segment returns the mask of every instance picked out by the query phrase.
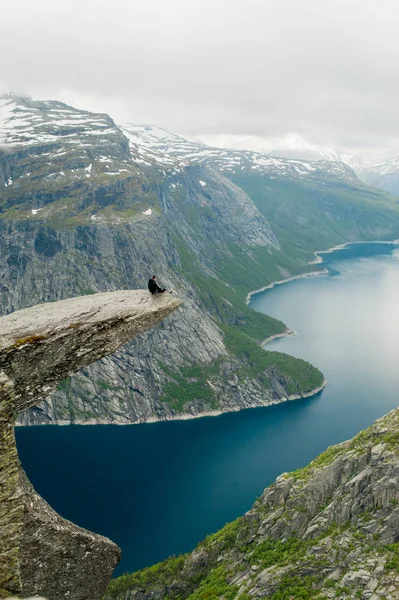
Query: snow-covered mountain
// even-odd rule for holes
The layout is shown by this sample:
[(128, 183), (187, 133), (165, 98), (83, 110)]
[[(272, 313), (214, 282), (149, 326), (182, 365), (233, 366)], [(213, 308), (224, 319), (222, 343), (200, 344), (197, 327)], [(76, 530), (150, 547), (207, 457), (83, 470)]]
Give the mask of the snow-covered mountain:
[(0, 97), (0, 146), (5, 146), (33, 145), (51, 143), (56, 139), (62, 137), (66, 143), (73, 143), (78, 135), (80, 139), (86, 135), (105, 135), (113, 133), (114, 125), (111, 118), (107, 115), (78, 110), (56, 101), (48, 101), (36, 102), (27, 97), (19, 97), (12, 94), (8, 94)]
[(18, 180), (22, 188), (34, 174), (28, 163), (34, 163), (33, 147), (40, 146), (43, 157), (43, 146), (47, 154), (46, 177), (56, 179), (68, 177), (71, 183), (83, 178), (124, 177), (147, 167), (155, 168), (163, 173), (178, 173), (190, 165), (202, 165), (229, 174), (246, 173), (263, 174), (269, 177), (286, 177), (292, 179), (310, 180), (324, 178), (332, 178), (347, 182), (358, 181), (354, 171), (334, 152), (328, 152), (319, 160), (308, 160), (272, 156), (261, 152), (213, 147), (196, 140), (190, 140), (157, 127), (137, 124), (118, 125), (108, 115), (79, 110), (57, 101), (34, 101), (29, 98), (8, 94), (0, 98), (0, 148), (6, 148), (10, 151), (20, 147), (29, 148), (30, 159), (5, 179), (4, 186), (8, 187)]
[(365, 182), (371, 185), (385, 190), (396, 196), (399, 196), (399, 157), (395, 157), (387, 160), (377, 162), (368, 166), (368, 167), (363, 170), (361, 177)]
[(347, 164), (357, 172), (360, 172), (364, 166), (374, 161), (371, 158), (364, 155), (340, 151), (333, 147), (324, 145), (316, 144), (310, 142), (301, 136), (293, 134), (288, 134), (283, 137), (273, 138), (262, 138), (258, 136), (222, 136), (200, 137), (201, 141), (212, 146), (219, 146), (237, 149), (249, 149), (270, 156), (285, 158), (298, 159), (302, 161), (316, 161), (343, 162)]
[(282, 158), (248, 150), (240, 150), (212, 147), (195, 140), (190, 140), (157, 127), (146, 125), (127, 124), (120, 127), (123, 132), (129, 140), (132, 155), (135, 162), (150, 165), (157, 164), (160, 168), (178, 170), (189, 165), (200, 164), (228, 173), (238, 173), (244, 171), (251, 171), (266, 174), (270, 176), (285, 176), (290, 178), (309, 179), (318, 178), (322, 175), (331, 176), (347, 181), (353, 181), (358, 179), (352, 169), (341, 161), (321, 160), (301, 160), (294, 158)]
[[(38, 101), (12, 94), (0, 95), (0, 149), (14, 151), (20, 147), (29, 148), (30, 162), (34, 168), (34, 147), (46, 148), (48, 159), (46, 176), (55, 179), (68, 176), (72, 180), (93, 178), (97, 176), (120, 177), (150, 167), (162, 172), (176, 173), (190, 165), (204, 165), (223, 172), (227, 175), (248, 172), (263, 174), (270, 177), (283, 177), (308, 180), (332, 177), (348, 182), (356, 181), (356, 176), (366, 183), (386, 190), (399, 196), (399, 156), (376, 162), (370, 157), (339, 152), (332, 147), (313, 144), (297, 136), (288, 136), (273, 148), (269, 144), (267, 152), (214, 146), (195, 139), (189, 139), (155, 126), (132, 124), (117, 125), (110, 116), (77, 109), (57, 101)], [(4, 186), (9, 187), (19, 177), (34, 177), (27, 162), (26, 168), (5, 180)], [(21, 187), (27, 183), (20, 180)]]
[(374, 162), (372, 157), (339, 152), (331, 147), (314, 145), (298, 137), (287, 138), (286, 142), (266, 153), (244, 149), (236, 149), (213, 146), (194, 139), (190, 140), (157, 127), (146, 125), (127, 124), (120, 127), (129, 141), (133, 161), (138, 164), (156, 165), (162, 170), (178, 171), (188, 165), (201, 164), (223, 172), (228, 175), (249, 172), (267, 175), (271, 178), (276, 177), (283, 177), (308, 180), (332, 177), (350, 183), (359, 180), (385, 190), (395, 195), (399, 195), (399, 157)]
[[(18, 158), (4, 185), (8, 187), (15, 185), (21, 187), (34, 185), (36, 166), (40, 171), (40, 178), (53, 181), (67, 178), (70, 184), (82, 178), (87, 179), (93, 178), (97, 175), (118, 176), (127, 169), (136, 169), (135, 165), (131, 165), (129, 146), (126, 139), (109, 116), (76, 109), (58, 101), (33, 101), (31, 98), (8, 94), (0, 97), (0, 150), (15, 154), (22, 148), (26, 150)], [(46, 163), (42, 162), (45, 155)]]

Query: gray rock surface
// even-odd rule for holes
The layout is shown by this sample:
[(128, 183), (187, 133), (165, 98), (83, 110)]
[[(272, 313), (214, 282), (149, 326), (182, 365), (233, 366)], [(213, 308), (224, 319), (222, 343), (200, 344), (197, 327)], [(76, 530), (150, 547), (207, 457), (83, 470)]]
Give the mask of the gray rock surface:
[(181, 304), (181, 300), (169, 294), (151, 296), (148, 292), (139, 290), (104, 293), (36, 306), (0, 318), (0, 472), (0, 596), (42, 594), (53, 600), (68, 597), (74, 600), (96, 599), (101, 597), (120, 556), (120, 549), (108, 539), (86, 531), (63, 519), (33, 490), (19, 463), (14, 439), (14, 421), (19, 411), (34, 405), (42, 399), (68, 375), (113, 352), (133, 337), (152, 327), (171, 313)]

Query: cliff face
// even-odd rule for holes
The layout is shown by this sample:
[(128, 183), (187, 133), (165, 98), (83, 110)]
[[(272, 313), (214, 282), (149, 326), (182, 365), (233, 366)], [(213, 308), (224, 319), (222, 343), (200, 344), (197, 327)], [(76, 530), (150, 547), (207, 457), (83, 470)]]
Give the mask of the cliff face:
[[(100, 291), (143, 287), (155, 271), (165, 288), (176, 291), (185, 301), (177, 323), (174, 318), (107, 359), (63, 383), (40, 406), (19, 415), (23, 424), (50, 422), (138, 422), (191, 416), (274, 403), (292, 395), (303, 396), (323, 384), (323, 376), (305, 362), (270, 354), (267, 361), (255, 342), (286, 330), (284, 323), (250, 311), (244, 303), (246, 292), (265, 283), (265, 277), (279, 277), (278, 267), (266, 274), (271, 254), (283, 255), (271, 227), (248, 196), (220, 173), (198, 166), (173, 165), (167, 170), (144, 159), (139, 149), (131, 150), (127, 138), (109, 117), (80, 111), (56, 102), (37, 102), (9, 97), (8, 103), (10, 119), (4, 125), (7, 146), (0, 148), (0, 180), (4, 181), (0, 201), (0, 310), (4, 314), (36, 303)], [(303, 373), (302, 382), (292, 375), (294, 371)], [(236, 338), (240, 333), (244, 343), (238, 344)], [(241, 350), (249, 344), (250, 351)]]
[[(227, 253), (222, 241), (228, 237), (223, 227), (198, 223), (196, 229), (183, 212), (193, 210), (200, 198), (193, 196), (192, 207), (187, 203), (184, 207), (166, 189), (163, 197), (170, 207), (167, 214), (156, 218), (114, 226), (106, 225), (91, 225), (61, 229), (39, 222), (0, 220), (0, 269), (2, 273), (1, 304), (7, 312), (34, 303), (110, 289), (136, 287), (147, 281), (153, 270), (159, 274), (162, 285), (184, 297), (185, 303), (177, 322), (173, 317), (159, 328), (144, 335), (113, 356), (85, 370), (65, 383), (38, 408), (21, 415), (22, 423), (63, 422), (137, 422), (243, 408), (275, 402), (293, 393), (306, 394), (323, 382), (315, 369), (316, 381), (306, 387), (289, 389), (289, 379), (272, 367), (262, 376), (250, 374), (238, 380), (236, 371), (245, 369), (248, 362), (244, 357), (238, 357), (225, 346), (225, 333), (200, 300), (195, 284), (204, 285), (201, 291), (206, 292), (208, 274), (219, 256)], [(179, 405), (173, 390), (167, 397), (164, 391), (168, 384), (179, 386), (198, 377), (191, 369), (196, 364), (213, 371), (200, 379), (205, 391)], [(184, 251), (194, 256), (186, 268), (196, 269), (193, 286), (188, 279), (186, 269), (176, 248), (175, 240), (180, 240), (183, 228), (191, 246)], [(245, 321), (244, 308), (237, 310), (227, 300), (220, 300), (223, 310), (230, 311), (229, 320)], [(269, 249), (268, 229), (254, 228), (253, 243)], [(271, 332), (284, 330), (284, 325), (272, 320)], [(219, 191), (219, 206), (229, 203), (229, 197)], [(194, 177), (188, 177), (186, 194), (191, 193)], [(200, 254), (202, 258), (201, 266), (193, 262)], [(225, 296), (231, 291), (226, 284), (220, 284), (226, 289)], [(231, 225), (233, 239), (238, 235)], [(267, 330), (258, 337), (267, 337)], [(208, 241), (213, 236), (213, 247)]]
[(170, 599), (189, 600), (228, 598), (232, 600), (309, 598), (350, 600), (354, 598), (395, 600), (399, 595), (399, 409), (378, 420), (374, 425), (351, 440), (330, 448), (307, 467), (296, 472), (282, 475), (260, 497), (249, 512), (200, 544), (194, 552), (183, 557), (174, 558), (149, 569), (111, 581), (107, 599), (152, 600)]
[(120, 129), (108, 116), (78, 110), (58, 102), (37, 102), (12, 96), (0, 99), (0, 128), (5, 143), (0, 149), (0, 312), (4, 314), (41, 302), (114, 289), (142, 288), (154, 272), (164, 287), (178, 292), (185, 302), (177, 323), (174, 318), (100, 363), (89, 367), (60, 385), (41, 405), (20, 415), (20, 423), (138, 422), (189, 417), (275, 403), (287, 398), (307, 396), (324, 384), (322, 374), (305, 362), (278, 353), (264, 352), (257, 345), (268, 337), (288, 331), (282, 322), (250, 310), (245, 304), (247, 292), (306, 270), (313, 251), (351, 240), (397, 235), (399, 220), (396, 204), (385, 194), (365, 188), (344, 165), (279, 160), (252, 153), (194, 146), (176, 136), (159, 145), (135, 128)]
[(36, 404), (45, 397), (68, 375), (114, 351), (133, 337), (153, 326), (168, 315), (182, 302), (168, 294), (152, 297), (146, 291), (123, 291), (70, 299), (65, 301), (41, 305), (13, 313), (0, 319), (1, 337), (0, 348), (0, 596), (5, 597), (15, 594), (30, 595), (42, 594), (53, 599), (68, 597), (79, 599), (93, 599), (101, 597), (120, 556), (120, 549), (109, 540), (81, 529), (57, 515), (33, 489), (19, 464), (14, 437), (14, 422), (18, 412)]

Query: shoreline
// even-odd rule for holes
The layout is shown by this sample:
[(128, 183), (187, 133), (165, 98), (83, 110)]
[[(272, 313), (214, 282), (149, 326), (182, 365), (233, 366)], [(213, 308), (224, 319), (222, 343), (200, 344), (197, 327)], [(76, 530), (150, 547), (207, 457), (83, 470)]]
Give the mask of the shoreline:
[[(259, 289), (249, 292), (246, 297), (246, 305), (249, 305), (252, 296), (265, 291), (269, 289), (273, 289), (274, 287), (300, 279), (322, 275), (328, 274), (328, 269), (324, 269), (319, 271), (311, 271), (290, 277), (282, 280), (278, 280)], [(307, 264), (313, 264), (312, 262)]]
[[(345, 242), (325, 250), (314, 251), (315, 258), (307, 263), (309, 265), (321, 264), (323, 261), (322, 254), (329, 254), (339, 250), (342, 250), (351, 245), (360, 244), (376, 244), (399, 245), (399, 239), (385, 241), (382, 240)], [(318, 271), (311, 271), (303, 273), (281, 280), (275, 281), (259, 289), (249, 292), (246, 297), (246, 305), (249, 305), (252, 296), (267, 290), (272, 289), (276, 286), (280, 285), (304, 278), (327, 274), (329, 269), (323, 269)], [(283, 334), (275, 334), (279, 337), (283, 337), (285, 335), (290, 335), (288, 332)]]
[(71, 423), (70, 421), (60, 420), (61, 421), (26, 425), (21, 423), (16, 423), (15, 427), (68, 426), (74, 425), (79, 426), (112, 425), (118, 426), (141, 425), (155, 423), (159, 423), (175, 421), (186, 421), (206, 417), (216, 417), (227, 413), (238, 412), (255, 408), (265, 408), (286, 402), (310, 398), (320, 393), (326, 387), (327, 381), (324, 377), (322, 384), (302, 395), (294, 394), (278, 399), (274, 399), (267, 403), (250, 406), (238, 407), (231, 407), (226, 410), (213, 410), (195, 414), (185, 413), (175, 416), (159, 419), (154, 417), (141, 421), (123, 421), (123, 422), (103, 420), (95, 420), (91, 419), (86, 421), (78, 421)]
[(287, 328), (285, 332), (275, 334), (270, 336), (261, 342), (260, 341), (260, 346), (263, 347), (269, 343), (277, 339), (292, 335), (293, 336), (297, 335), (296, 334), (296, 333), (293, 329), (289, 328)]

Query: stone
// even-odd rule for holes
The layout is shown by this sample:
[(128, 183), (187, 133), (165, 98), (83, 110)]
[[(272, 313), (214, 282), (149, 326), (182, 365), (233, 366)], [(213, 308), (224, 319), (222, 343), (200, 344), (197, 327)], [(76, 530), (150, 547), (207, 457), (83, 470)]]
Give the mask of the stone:
[(35, 306), (0, 318), (0, 461), (0, 597), (15, 595), (42, 595), (54, 600), (69, 597), (74, 600), (96, 600), (101, 598), (120, 556), (120, 549), (108, 539), (85, 530), (62, 518), (34, 491), (19, 462), (14, 437), (14, 423), (19, 411), (34, 406), (44, 398), (65, 378), (95, 361), (112, 353), (132, 338), (160, 322), (182, 303), (177, 297), (167, 294), (153, 296), (142, 290), (96, 294)]

